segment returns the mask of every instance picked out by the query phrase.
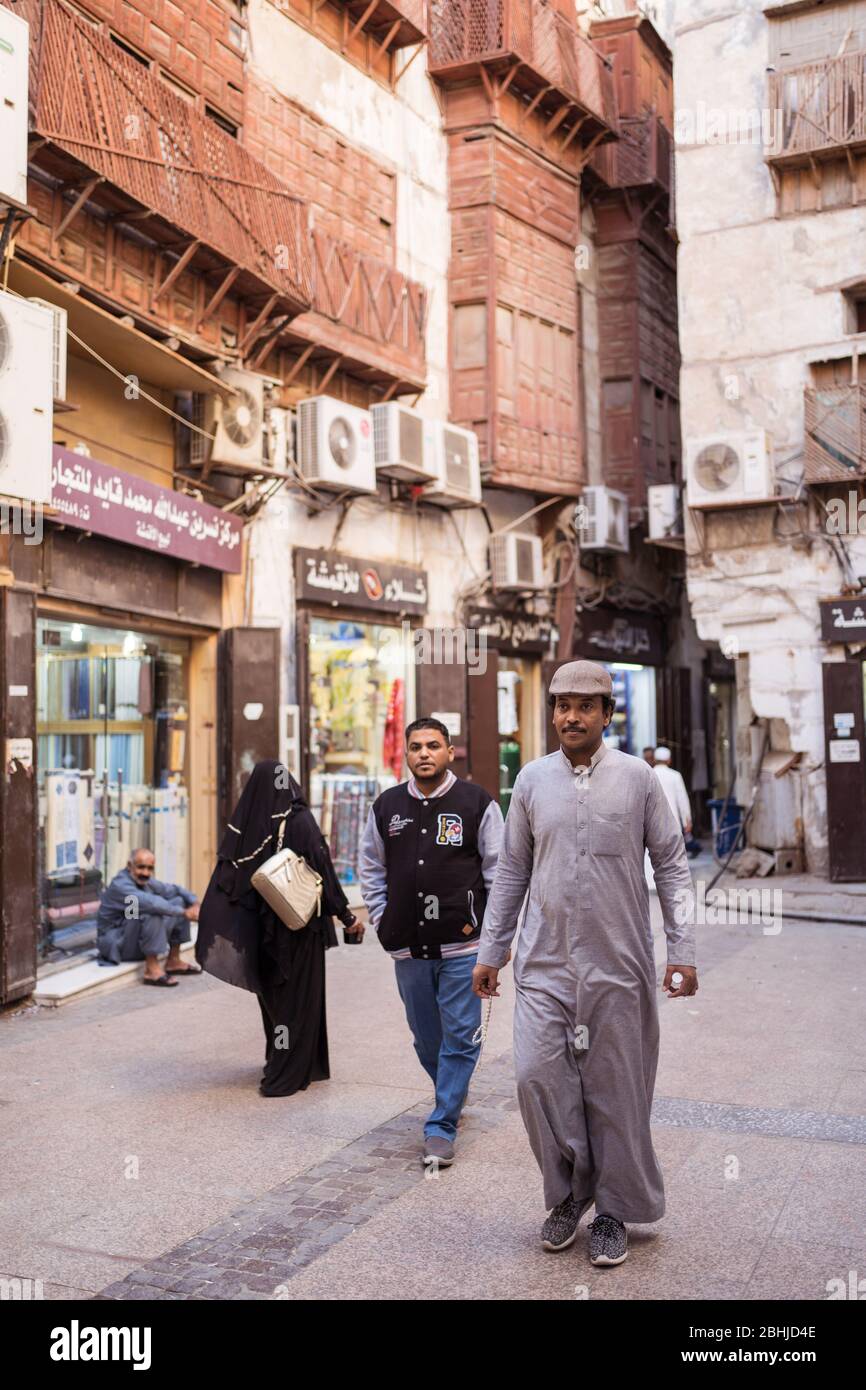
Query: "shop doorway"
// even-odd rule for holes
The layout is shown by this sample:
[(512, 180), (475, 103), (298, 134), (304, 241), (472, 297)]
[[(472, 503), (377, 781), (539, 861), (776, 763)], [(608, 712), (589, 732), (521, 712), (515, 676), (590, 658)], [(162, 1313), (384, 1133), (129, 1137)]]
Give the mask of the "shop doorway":
[(725, 799), (732, 791), (735, 772), (736, 721), (736, 686), (734, 680), (714, 678), (707, 682), (707, 715), (709, 735), (709, 753), (710, 799)]
[(305, 674), (309, 715), (307, 757), (310, 804), (329, 843), (336, 870), (354, 906), (359, 902), (359, 845), (370, 806), (380, 791), (404, 778), (404, 728), (415, 716), (414, 651), (409, 628), (345, 617), (328, 618), (306, 615)]
[(656, 668), (633, 663), (613, 662), (603, 663), (611, 675), (613, 696), (617, 706), (603, 738), (608, 745), (635, 756), (641, 756), (645, 747), (656, 747), (657, 737)]
[(154, 853), (159, 880), (189, 885), (189, 639), (46, 616), (38, 618), (36, 670), (40, 953), (44, 961), (77, 954), (96, 946), (96, 914), (102, 889), (127, 862), (133, 849), (144, 846)]
[(539, 756), (541, 751), (540, 722), (540, 685), (539, 662), (530, 658), (495, 652), (497, 663), (497, 717), (499, 764), (499, 800), (503, 816), (507, 814), (517, 774), (525, 763)]

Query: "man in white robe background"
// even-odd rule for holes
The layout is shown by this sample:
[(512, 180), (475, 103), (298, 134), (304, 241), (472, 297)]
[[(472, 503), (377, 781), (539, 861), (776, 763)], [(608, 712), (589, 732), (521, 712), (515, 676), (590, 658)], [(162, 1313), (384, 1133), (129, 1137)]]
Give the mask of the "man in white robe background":
[(598, 663), (577, 660), (559, 668), (550, 683), (549, 702), (561, 749), (522, 768), (515, 782), (495, 879), (485, 914), (472, 985), (482, 998), (498, 994), (498, 972), (506, 962), (525, 896), (526, 908), (515, 958), (514, 1060), (519, 1104), (532, 1150), (541, 1170), (548, 1217), (542, 1228), (542, 1244), (547, 1250), (562, 1250), (573, 1243), (581, 1216), (594, 1201), (597, 1215), (590, 1227), (590, 1259), (597, 1265), (620, 1264), (627, 1256), (626, 1223), (654, 1223), (664, 1214), (664, 1180), (651, 1142), (650, 1115), (658, 1055), (657, 986), (643, 853), (649, 851), (663, 914), (668, 963), (662, 988), (674, 999), (697, 991), (693, 930), (694, 894), (681, 831), (654, 771), (645, 761), (606, 746), (602, 738), (614, 708), (610, 674)]
[(660, 783), (670, 806), (679, 822), (686, 837), (691, 836), (692, 826), (692, 814), (687, 790), (682, 775), (671, 766), (671, 749), (659, 745), (654, 751), (654, 772)]

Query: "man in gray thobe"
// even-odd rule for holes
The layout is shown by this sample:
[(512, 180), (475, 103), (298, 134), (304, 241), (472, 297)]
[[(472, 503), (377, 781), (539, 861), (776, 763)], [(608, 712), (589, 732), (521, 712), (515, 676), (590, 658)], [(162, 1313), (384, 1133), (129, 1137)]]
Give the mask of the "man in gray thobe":
[(649, 851), (663, 914), (668, 963), (663, 986), (671, 998), (692, 995), (698, 987), (694, 961), (694, 893), (681, 832), (654, 771), (644, 760), (605, 746), (602, 736), (615, 706), (609, 672), (596, 662), (576, 661), (558, 668), (548, 695), (561, 750), (525, 765), (515, 781), (496, 873), (483, 924), (473, 985), (482, 998), (496, 996), (499, 969), (505, 964), (524, 900), (526, 908), (515, 958), (514, 1057), (519, 1104), (531, 1146), (543, 1176), (545, 1205), (552, 1210), (541, 1232), (544, 1248), (558, 1251), (573, 1243), (581, 1215), (594, 1201), (597, 1215), (590, 1228), (590, 1257), (594, 1264), (620, 1264), (627, 1254), (626, 1222), (652, 1223), (664, 1214), (664, 1184), (649, 1129), (658, 1053), (657, 985), (644, 865), (644, 848)]

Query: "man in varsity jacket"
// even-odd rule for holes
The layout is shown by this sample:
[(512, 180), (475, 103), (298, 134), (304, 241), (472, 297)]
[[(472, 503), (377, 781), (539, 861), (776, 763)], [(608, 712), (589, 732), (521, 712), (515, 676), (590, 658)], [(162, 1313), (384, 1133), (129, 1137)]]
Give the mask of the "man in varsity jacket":
[(384, 790), (370, 810), (361, 847), (360, 876), (363, 897), (382, 946), (394, 959), (398, 986), (419, 1060), (435, 1085), (435, 1105), (424, 1126), (423, 1162), (445, 1167), (453, 1162), (455, 1132), (481, 1045), (472, 1041), (481, 1021), (480, 999), (471, 987), (486, 899), (493, 879), (504, 823), (498, 803), (480, 785), (458, 779), (449, 767), (455, 756), (447, 727), (436, 719), (420, 718), (406, 728), (406, 757), (411, 776), (408, 781)]

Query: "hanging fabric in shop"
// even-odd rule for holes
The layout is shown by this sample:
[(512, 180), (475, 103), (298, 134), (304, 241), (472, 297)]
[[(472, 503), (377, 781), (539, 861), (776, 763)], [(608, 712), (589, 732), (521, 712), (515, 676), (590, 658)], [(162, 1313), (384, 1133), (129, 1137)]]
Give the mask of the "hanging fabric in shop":
[(71, 772), (61, 771), (48, 771), (45, 776), (46, 814), (45, 866), (47, 872), (70, 867), (87, 867), (95, 863), (95, 844), (92, 797), (88, 793), (89, 778), (85, 778), (76, 770)]
[(179, 785), (165, 788), (154, 790), (152, 794), (151, 821), (151, 848), (154, 854), (158, 876), (165, 881), (175, 883), (184, 883), (188, 881), (188, 833), (187, 829), (188, 811), (188, 791)]
[(395, 778), (399, 781), (403, 764), (403, 755), (405, 704), (405, 688), (403, 678), (395, 678), (390, 689), (385, 720), (382, 759), (384, 765), (392, 770)]

